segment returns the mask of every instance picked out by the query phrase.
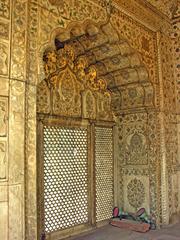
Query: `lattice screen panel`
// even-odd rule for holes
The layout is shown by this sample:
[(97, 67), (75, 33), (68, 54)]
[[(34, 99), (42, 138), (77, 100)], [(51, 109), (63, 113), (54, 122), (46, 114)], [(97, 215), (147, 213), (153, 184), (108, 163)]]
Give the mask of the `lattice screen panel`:
[(96, 185), (96, 220), (97, 222), (108, 219), (112, 217), (113, 199), (113, 153), (112, 132), (112, 128), (95, 127), (95, 163)]
[(81, 128), (64, 128), (56, 126), (44, 126), (44, 200), (45, 222), (45, 230), (47, 233), (71, 227), (88, 222), (88, 180), (87, 157), (87, 129)]

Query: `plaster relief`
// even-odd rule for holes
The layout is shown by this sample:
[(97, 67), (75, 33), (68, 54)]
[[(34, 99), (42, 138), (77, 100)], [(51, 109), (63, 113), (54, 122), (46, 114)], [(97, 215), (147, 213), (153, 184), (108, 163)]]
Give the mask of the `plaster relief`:
[(85, 91), (84, 91), (82, 95), (82, 99), (83, 111), (83, 117), (86, 118), (95, 119), (96, 117), (96, 102), (95, 97), (91, 91), (89, 90)]
[(7, 120), (8, 110), (7, 99), (2, 97), (0, 97), (0, 137), (4, 137), (7, 136)]
[(1, 215), (0, 220), (0, 239), (3, 240), (8, 240), (8, 202), (0, 202), (0, 213), (1, 213), (0, 217)]
[(0, 141), (0, 180), (5, 179), (6, 179), (6, 143), (2, 141)]
[(9, 38), (9, 23), (1, 22), (0, 20), (0, 37), (3, 39), (8, 40)]
[(138, 133), (134, 133), (134, 134), (128, 136), (126, 140), (126, 149), (125, 156), (127, 165), (128, 164), (136, 165), (141, 164), (146, 164), (148, 163), (147, 154), (146, 139), (144, 135)]
[(8, 46), (6, 44), (2, 43), (0, 43), (0, 74), (3, 75), (8, 75)]
[(137, 210), (143, 205), (145, 198), (145, 188), (143, 182), (138, 179), (135, 178), (133, 179), (128, 183), (127, 188), (127, 199), (128, 197), (129, 204)]
[(9, 80), (4, 78), (0, 78), (0, 95), (3, 96), (8, 96), (9, 92), (8, 94), (9, 86)]
[(0, 17), (7, 18), (8, 20), (10, 13), (10, 4), (9, 0), (0, 0)]

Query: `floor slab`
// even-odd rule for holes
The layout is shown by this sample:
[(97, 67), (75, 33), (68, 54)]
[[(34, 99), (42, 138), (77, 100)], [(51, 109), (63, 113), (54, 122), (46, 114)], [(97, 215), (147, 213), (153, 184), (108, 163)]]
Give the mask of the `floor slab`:
[(98, 229), (92, 232), (74, 237), (69, 239), (70, 240), (180, 240), (180, 224), (175, 224), (177, 225), (173, 225), (166, 227), (165, 227), (159, 230), (153, 230), (146, 233), (139, 233), (126, 230), (115, 227), (109, 225)]

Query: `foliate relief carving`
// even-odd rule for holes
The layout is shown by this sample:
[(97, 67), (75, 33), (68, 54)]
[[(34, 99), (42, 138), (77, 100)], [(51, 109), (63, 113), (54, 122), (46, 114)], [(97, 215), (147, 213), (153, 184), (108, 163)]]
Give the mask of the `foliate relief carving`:
[[(29, 78), (29, 82), (32, 84), (36, 84), (37, 86), (38, 78), (38, 54), (37, 50), (38, 46), (38, 36), (39, 12), (39, 6), (32, 3), (28, 5), (28, 51), (30, 55), (30, 57), (28, 60), (28, 68), (29, 68), (28, 72)], [(43, 79), (44, 78), (40, 79), (43, 80)]]
[(0, 21), (0, 37), (3, 39), (8, 40), (9, 38), (9, 23), (5, 23)]
[(0, 17), (7, 18), (8, 19), (10, 15), (10, 1), (8, 0), (0, 0)]
[(134, 134), (128, 136), (126, 140), (126, 150), (125, 155), (127, 165), (128, 164), (137, 165), (146, 164), (144, 165), (148, 164), (147, 149), (147, 144), (146, 137), (143, 135), (138, 133), (134, 133)]
[[(91, 1), (86, 1), (82, 0), (76, 1), (55, 1), (41, 0), (39, 1), (42, 7), (43, 7), (40, 12), (40, 19), (41, 17), (40, 24), (40, 30), (41, 42), (44, 43), (48, 41), (48, 37), (53, 29), (60, 27), (66, 28), (69, 22), (72, 21), (83, 21), (86, 19), (91, 19), (97, 23), (102, 22), (106, 19), (107, 14), (106, 13), (106, 9), (99, 6)], [(51, 19), (51, 21), (48, 20)]]
[(82, 95), (83, 112), (83, 118), (95, 119), (96, 117), (96, 101), (95, 97), (92, 92), (91, 90), (86, 90), (88, 91), (84, 91)]
[(127, 197), (130, 205), (136, 209), (136, 210), (141, 207), (145, 200), (145, 187), (143, 183), (138, 179), (135, 178), (133, 179), (128, 183), (127, 188)]
[(112, 16), (112, 23), (114, 27), (115, 25), (117, 30), (121, 36), (128, 40), (128, 42), (132, 48), (137, 50), (137, 51), (141, 53), (141, 57), (142, 61), (146, 67), (151, 82), (153, 82), (157, 81), (157, 76), (156, 71), (157, 71), (155, 62), (156, 50), (156, 37), (154, 33), (139, 25), (130, 18), (122, 13), (118, 10), (116, 8), (116, 14)]
[(176, 108), (175, 99), (176, 98), (175, 93), (175, 82), (174, 75), (173, 58), (172, 49), (173, 51), (172, 42), (173, 44), (172, 38), (171, 40), (169, 36), (165, 36), (163, 33), (161, 36), (160, 42), (162, 66), (163, 84), (164, 102), (164, 109), (172, 113), (173, 111), (174, 113), (176, 112)]
[(123, 88), (121, 89), (122, 103), (122, 109), (125, 109), (137, 107), (142, 107), (144, 102), (144, 91), (142, 87), (138, 86), (135, 86), (131, 87)]
[(96, 96), (97, 94), (97, 117), (98, 119), (109, 120), (113, 120), (113, 117), (111, 109), (111, 96), (108, 94), (97, 93)]
[(0, 180), (5, 179), (6, 177), (6, 142), (2, 141), (0, 141)]
[(4, 137), (7, 136), (7, 124), (8, 108), (8, 103), (7, 99), (3, 98), (0, 98), (0, 137)]
[(75, 60), (75, 56), (74, 49), (70, 46), (65, 44), (64, 48), (57, 50), (53, 50), (45, 53), (44, 56), (44, 68), (47, 80), (50, 86), (54, 87), (56, 83), (57, 79), (56, 75), (56, 71), (64, 70), (67, 66), (74, 74), (76, 74), (78, 80), (84, 85), (88, 88), (93, 91), (99, 91), (108, 94), (106, 81), (102, 79), (98, 79), (97, 74), (96, 68), (93, 66), (88, 67), (88, 63), (86, 58), (81, 56), (76, 59)]
[[(173, 25), (173, 33), (172, 37), (173, 43), (173, 53), (174, 67), (176, 83), (177, 95), (177, 110), (179, 114), (180, 112), (180, 75), (179, 71), (180, 65), (179, 66), (180, 58), (180, 48), (179, 44), (180, 40), (180, 31), (179, 20), (178, 20), (180, 17), (180, 12), (179, 10), (179, 14), (178, 18), (174, 20)], [(180, 6), (179, 7), (180, 9)]]
[(12, 14), (13, 12), (12, 21), (12, 54), (11, 73), (11, 77), (17, 79), (25, 80), (26, 72), (26, 34), (27, 14), (27, 1), (25, 0), (14, 0), (13, 3), (13, 9)]
[[(54, 114), (58, 114), (65, 116), (79, 116), (84, 115), (84, 117), (88, 117), (94, 119), (96, 115), (96, 107), (97, 109), (97, 116), (101, 119), (105, 119), (112, 120), (111, 105), (111, 96), (107, 88), (107, 84), (105, 80), (97, 78), (97, 69), (93, 66), (88, 67), (88, 62), (85, 56), (75, 57), (74, 49), (70, 45), (65, 45), (64, 48), (57, 50), (52, 50), (45, 52), (44, 57), (44, 66), (46, 79), (45, 79), (43, 84), (40, 84), (40, 89), (45, 87), (45, 92), (47, 91), (47, 87), (51, 90), (52, 106), (52, 110)], [(43, 93), (43, 91), (41, 91), (38, 97), (38, 103), (40, 103), (41, 108), (44, 113), (43, 105), (47, 107), (47, 103), (41, 103), (44, 98)], [(83, 108), (81, 106), (83, 102)]]
[(48, 87), (47, 82), (43, 81), (42, 81), (38, 84), (37, 89), (37, 112), (42, 113), (50, 113), (50, 89)]
[(0, 74), (3, 75), (8, 75), (8, 45), (4, 44), (5, 43), (0, 43)]
[(81, 96), (80, 94), (81, 86), (77, 81), (75, 76), (68, 67), (62, 72), (60, 74), (56, 79), (58, 86), (53, 91), (53, 113), (65, 116), (81, 116)]

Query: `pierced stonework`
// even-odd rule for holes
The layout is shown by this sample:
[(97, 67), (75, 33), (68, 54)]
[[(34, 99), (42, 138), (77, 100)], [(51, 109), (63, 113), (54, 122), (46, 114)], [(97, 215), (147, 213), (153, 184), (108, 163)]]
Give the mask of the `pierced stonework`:
[(145, 188), (143, 183), (138, 179), (135, 178), (129, 182), (127, 186), (127, 197), (130, 205), (136, 209), (140, 208), (144, 202), (145, 200)]

